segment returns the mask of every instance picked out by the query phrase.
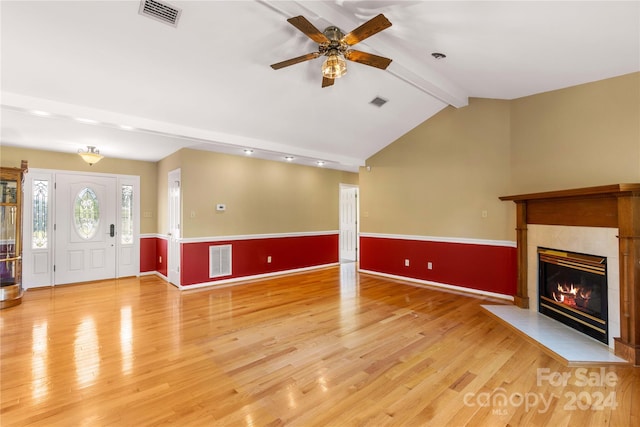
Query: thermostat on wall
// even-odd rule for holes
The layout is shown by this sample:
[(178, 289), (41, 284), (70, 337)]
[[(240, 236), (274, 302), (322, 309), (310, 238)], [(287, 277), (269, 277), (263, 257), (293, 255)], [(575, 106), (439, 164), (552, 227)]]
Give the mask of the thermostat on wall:
[(219, 211), (225, 211), (226, 209), (226, 205), (224, 204), (217, 204), (216, 206), (216, 210)]

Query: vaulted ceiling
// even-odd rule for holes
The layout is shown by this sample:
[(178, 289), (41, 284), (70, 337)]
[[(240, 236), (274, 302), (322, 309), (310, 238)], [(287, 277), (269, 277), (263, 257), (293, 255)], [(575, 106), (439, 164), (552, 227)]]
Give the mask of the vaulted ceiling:
[[(249, 148), (256, 157), (283, 161), (285, 156), (293, 156), (296, 163), (313, 165), (321, 159), (328, 168), (356, 171), (366, 159), (448, 105), (463, 109), (470, 97), (511, 99), (620, 75), (640, 70), (640, 1), (441, 2), (388, 0), (374, 1), (168, 1), (182, 11), (176, 28), (139, 14), (140, 1), (1, 1), (1, 144), (74, 153), (92, 144), (108, 157), (156, 161), (184, 147), (242, 155)], [(285, 20), (301, 14), (320, 30), (334, 24), (346, 33), (382, 12), (393, 26), (357, 44), (357, 49), (393, 59), (386, 71), (349, 61), (347, 74), (330, 87), (321, 88), (321, 58), (273, 71), (268, 65), (318, 50), (317, 45)], [(381, 108), (370, 103), (377, 96), (387, 101)], [(434, 59), (433, 52), (445, 53), (446, 59)]]

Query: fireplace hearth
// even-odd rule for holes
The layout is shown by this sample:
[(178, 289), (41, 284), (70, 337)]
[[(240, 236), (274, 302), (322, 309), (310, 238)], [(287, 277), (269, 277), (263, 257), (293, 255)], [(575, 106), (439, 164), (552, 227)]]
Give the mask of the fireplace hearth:
[(539, 298), (538, 308), (540, 312), (604, 343), (608, 344), (607, 264), (605, 257), (545, 248), (538, 248)]

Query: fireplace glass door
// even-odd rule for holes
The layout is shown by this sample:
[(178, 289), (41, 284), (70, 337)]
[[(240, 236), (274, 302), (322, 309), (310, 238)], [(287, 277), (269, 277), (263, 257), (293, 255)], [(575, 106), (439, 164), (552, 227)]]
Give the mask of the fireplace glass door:
[(539, 282), (539, 311), (606, 344), (608, 340), (607, 285), (606, 257), (576, 253), (544, 248), (538, 248)]

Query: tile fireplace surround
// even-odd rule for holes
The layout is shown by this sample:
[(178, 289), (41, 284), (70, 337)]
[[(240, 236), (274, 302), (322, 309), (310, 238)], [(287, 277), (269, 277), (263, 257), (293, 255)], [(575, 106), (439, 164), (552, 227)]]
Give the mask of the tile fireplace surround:
[(616, 184), (605, 186), (501, 197), (502, 201), (514, 201), (516, 205), (518, 275), (515, 302), (516, 306), (537, 312), (537, 247), (542, 247), (607, 256), (608, 283), (609, 343), (616, 355), (636, 365), (640, 365), (640, 184)]
[(608, 327), (609, 347), (614, 348), (614, 337), (620, 337), (620, 311), (619, 270), (617, 228), (564, 226), (528, 224), (528, 266), (527, 270), (529, 307), (530, 311), (538, 312), (538, 269), (537, 248), (542, 247), (607, 257), (607, 291), (608, 313), (609, 320)]

